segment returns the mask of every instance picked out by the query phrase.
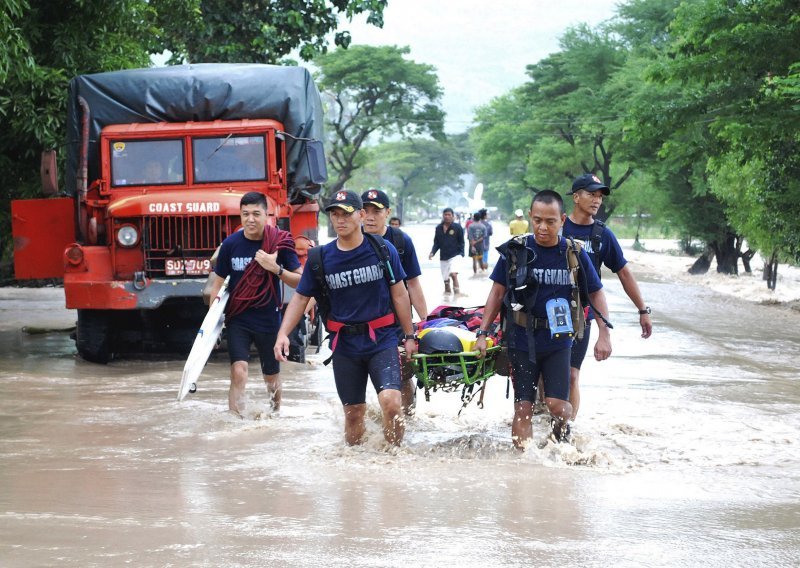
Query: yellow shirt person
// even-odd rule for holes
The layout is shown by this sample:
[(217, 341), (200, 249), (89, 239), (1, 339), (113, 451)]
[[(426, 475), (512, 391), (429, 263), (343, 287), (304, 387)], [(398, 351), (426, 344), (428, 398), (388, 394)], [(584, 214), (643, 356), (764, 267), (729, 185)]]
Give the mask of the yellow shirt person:
[(509, 228), (511, 236), (520, 235), (524, 234), (528, 232), (529, 223), (527, 219), (524, 218), (524, 212), (520, 209), (516, 209), (515, 214), (516, 218), (509, 222)]

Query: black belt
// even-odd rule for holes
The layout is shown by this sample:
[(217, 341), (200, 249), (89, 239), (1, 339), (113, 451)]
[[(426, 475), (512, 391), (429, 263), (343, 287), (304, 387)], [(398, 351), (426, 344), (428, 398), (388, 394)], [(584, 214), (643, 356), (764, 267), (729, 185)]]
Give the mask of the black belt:
[[(520, 311), (513, 311), (513, 320), (516, 324), (527, 328), (528, 320), (528, 315)], [(540, 318), (536, 317), (538, 318), (534, 318), (533, 327), (534, 330), (543, 329), (549, 329), (549, 322), (547, 318)]]
[(345, 335), (360, 335), (368, 333), (368, 325), (365, 323), (360, 323), (358, 324), (348, 324), (344, 326), (340, 329), (338, 333)]

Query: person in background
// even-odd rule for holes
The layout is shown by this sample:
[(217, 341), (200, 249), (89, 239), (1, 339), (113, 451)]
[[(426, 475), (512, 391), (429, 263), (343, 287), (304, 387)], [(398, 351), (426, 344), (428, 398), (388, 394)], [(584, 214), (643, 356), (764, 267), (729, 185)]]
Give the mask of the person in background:
[[(569, 442), (571, 437), (569, 422), (572, 412), (569, 396), (570, 362), (572, 337), (565, 333), (552, 335), (548, 319), (548, 304), (557, 299), (569, 303), (572, 292), (566, 239), (559, 234), (566, 217), (561, 196), (552, 190), (542, 190), (535, 195), (530, 210), (534, 233), (525, 237), (524, 248), (518, 247), (513, 238), (500, 248), (502, 254), (490, 277), (494, 281), (485, 305), (475, 347), (484, 357), (486, 352), (486, 336), (502, 306), (506, 305), (507, 328), (503, 339), (507, 342), (514, 396), (514, 416), (512, 424), (512, 441), (517, 448), (523, 449), (532, 436), (532, 410), (536, 395), (536, 381), (541, 373), (544, 381), (545, 401), (551, 416), (551, 436), (557, 442)], [(580, 265), (585, 275), (590, 300), (602, 313), (607, 314), (607, 306), (601, 283), (585, 251), (579, 250)], [(593, 349), (597, 361), (607, 360), (611, 353), (610, 331), (601, 320), (599, 337)], [(522, 274), (516, 272), (517, 265), (525, 268)]]
[[(406, 275), (406, 286), (411, 304), (421, 321), (425, 320), (428, 314), (426, 302), (420, 279), (421, 271), (414, 245), (410, 237), (398, 228), (388, 227), (386, 222), (391, 213), (390, 200), (386, 193), (377, 189), (371, 188), (361, 195), (365, 213), (363, 225), (365, 232), (381, 236), (386, 241), (393, 244), (397, 250)], [(413, 372), (413, 367), (407, 363), (403, 368), (401, 391), (404, 412), (408, 415), (413, 413), (415, 404), (416, 388)]]
[(473, 273), (477, 274), (479, 270), (483, 271), (483, 249), (486, 230), (485, 226), (480, 219), (480, 212), (474, 213), (472, 222), (467, 229), (467, 236), (469, 243), (469, 254), (472, 259), (473, 267)]
[[(268, 207), (266, 198), (261, 192), (247, 192), (240, 200), (242, 230), (227, 237), (220, 246), (214, 270), (209, 280), (209, 297), (214, 298), (219, 292), (226, 277), (230, 276), (229, 284), (230, 298), (226, 311), (228, 315), (226, 324), (231, 380), (228, 399), (230, 411), (241, 416), (245, 406), (244, 395), (249, 372), (250, 348), (254, 342), (259, 354), (261, 368), (273, 412), (280, 409), (281, 391), (280, 368), (273, 351), (277, 332), (281, 322), (281, 307), (280, 286), (281, 282), (295, 288), (300, 280), (301, 265), (296, 254), (293, 241), (288, 233), (267, 225)], [(267, 232), (275, 235), (273, 242), (284, 242), (275, 250), (266, 252), (263, 248)]]
[[(571, 189), (566, 195), (572, 195), (574, 207), (572, 213), (567, 217), (562, 232), (565, 237), (570, 237), (582, 242), (600, 278), (603, 264), (617, 275), (624, 290), (638, 311), (642, 338), (647, 339), (652, 333), (651, 309), (647, 305), (615, 235), (605, 224), (596, 221), (594, 217), (602, 204), (604, 196), (610, 195), (610, 189), (595, 175), (587, 173), (575, 179)], [(570, 377), (570, 402), (573, 408), (572, 421), (576, 418), (580, 403), (579, 379), (581, 366), (587, 352), (593, 315), (590, 310), (583, 341), (575, 341), (572, 351)]]
[(521, 208), (515, 211), (515, 218), (509, 222), (509, 230), (511, 236), (522, 235), (528, 232), (529, 225), (528, 220), (524, 218), (524, 214)]
[(389, 220), (389, 226), (393, 228), (400, 228), (402, 224), (400, 218), (396, 217), (391, 217)]
[(485, 272), (488, 268), (490, 244), (490, 238), (493, 233), (493, 228), (489, 220), (488, 210), (484, 208), (479, 211), (481, 215), (480, 220), (484, 224), (486, 231), (484, 242), (484, 248), (482, 262), (482, 268)]
[(456, 294), (460, 293), (457, 261), (459, 256), (464, 257), (464, 232), (462, 227), (454, 221), (454, 213), (452, 208), (448, 207), (443, 210), (442, 221), (435, 229), (433, 246), (429, 255), (431, 261), (436, 253), (440, 252), (440, 269), (445, 288), (445, 295), (451, 292), (450, 282), (452, 278), (453, 286), (452, 291)]
[[(338, 238), (321, 247), (320, 261), (325, 270), (321, 283), (311, 269), (305, 271), (288, 306), (275, 343), (274, 354), (279, 361), (286, 361), (289, 348), (288, 334), (300, 321), (311, 298), (315, 297), (319, 306), (328, 308), (326, 328), (332, 333), (331, 343), (333, 370), (337, 392), (343, 406), (345, 421), (344, 427), (346, 444), (353, 445), (361, 443), (366, 430), (365, 422), (367, 381), (371, 380), (381, 408), (384, 439), (390, 444), (400, 445), (405, 431), (400, 389), (401, 369), (397, 345), (398, 325), (402, 330), (407, 357), (411, 358), (417, 349), (416, 336), (413, 332), (409, 297), (403, 282), (406, 276), (394, 246), (387, 242), (388, 260), (381, 257), (361, 229), (365, 214), (361, 197), (354, 192), (343, 190), (335, 193), (326, 208)], [(386, 278), (388, 268), (397, 280), (392, 285)]]

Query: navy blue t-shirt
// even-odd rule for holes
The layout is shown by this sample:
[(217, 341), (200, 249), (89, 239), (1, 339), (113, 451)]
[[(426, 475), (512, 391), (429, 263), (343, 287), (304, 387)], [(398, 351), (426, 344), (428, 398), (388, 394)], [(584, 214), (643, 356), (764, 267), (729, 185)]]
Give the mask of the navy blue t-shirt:
[(566, 237), (571, 237), (578, 241), (582, 242), (584, 250), (589, 254), (595, 266), (599, 266), (604, 263), (614, 274), (622, 269), (627, 263), (620, 245), (616, 237), (607, 227), (601, 232), (600, 251), (594, 251), (591, 239), (592, 228), (594, 224), (585, 225), (577, 224), (572, 221), (568, 217), (563, 227), (562, 234)]
[[(567, 248), (566, 239), (559, 237), (559, 245), (550, 247), (541, 246), (536, 243), (533, 235), (528, 235), (526, 245), (536, 253), (536, 259), (533, 264), (534, 275), (539, 283), (538, 293), (534, 307), (534, 316), (538, 318), (547, 318), (546, 303), (553, 298), (563, 298), (570, 301), (572, 288), (566, 253)], [(568, 337), (553, 340), (549, 329), (539, 329), (534, 332), (535, 343), (537, 353), (549, 352), (570, 346), (573, 340)], [(588, 291), (592, 293), (601, 289), (602, 285), (591, 263), (585, 250), (581, 250), (581, 265), (586, 268)], [(509, 323), (514, 326), (514, 348), (528, 352), (527, 333), (525, 327), (515, 324), (509, 317)], [(495, 282), (507, 287), (507, 265), (505, 257), (501, 255), (490, 277)]]
[[(254, 258), (256, 253), (261, 247), (263, 239), (253, 240), (246, 238), (243, 231), (238, 231), (224, 239), (220, 248), (215, 269), (215, 273), (223, 278), (230, 276), (229, 289), (232, 294), (242, 277), (247, 266)], [(233, 321), (254, 332), (265, 333), (276, 333), (280, 327), (282, 298), (280, 296), (281, 285), (278, 277), (273, 274), (269, 274), (277, 293), (277, 303), (273, 297), (268, 304), (259, 308), (245, 310), (240, 314), (234, 316)], [(285, 270), (293, 271), (301, 266), (295, 250), (280, 249), (277, 256), (277, 263), (283, 266)]]
[[(418, 260), (413, 242), (408, 234), (403, 231), (404, 252), (400, 259), (404, 270), (406, 274), (406, 279), (412, 279), (421, 276), (421, 269)], [(383, 238), (394, 245), (394, 229), (387, 226)]]
[[(388, 282), (384, 275), (382, 263), (376, 252), (365, 236), (361, 245), (350, 251), (338, 250), (337, 239), (321, 247), (321, 257), (330, 296), (331, 310), (329, 317), (333, 320), (348, 324), (364, 323), (392, 313), (392, 300)], [(397, 346), (397, 321), (394, 325), (376, 329), (376, 342), (371, 340), (368, 334), (341, 334), (336, 345), (336, 353), (357, 357), (369, 356), (388, 348)], [(306, 269), (296, 289), (299, 294), (310, 297), (318, 297), (322, 291), (311, 269)], [(390, 241), (386, 240), (392, 269), (397, 283), (406, 278), (406, 274), (401, 264), (397, 251)]]

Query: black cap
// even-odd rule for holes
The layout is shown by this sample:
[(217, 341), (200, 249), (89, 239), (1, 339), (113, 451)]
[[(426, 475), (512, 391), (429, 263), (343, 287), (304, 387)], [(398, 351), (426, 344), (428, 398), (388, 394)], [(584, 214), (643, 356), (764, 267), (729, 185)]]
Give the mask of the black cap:
[(596, 175), (589, 173), (585, 173), (574, 180), (571, 190), (566, 193), (569, 194), (573, 194), (580, 190), (590, 191), (588, 192), (601, 191), (605, 195), (610, 195), (610, 189), (605, 185), (601, 181)]
[(386, 193), (380, 190), (374, 188), (370, 188), (360, 196), (364, 204), (370, 204), (375, 206), (380, 209), (386, 208), (390, 208), (390, 201)]
[(347, 190), (342, 190), (335, 193), (330, 199), (328, 204), (325, 208), (326, 212), (336, 207), (338, 207), (349, 213), (353, 213), (354, 211), (363, 209), (363, 204), (361, 198), (354, 192)]

